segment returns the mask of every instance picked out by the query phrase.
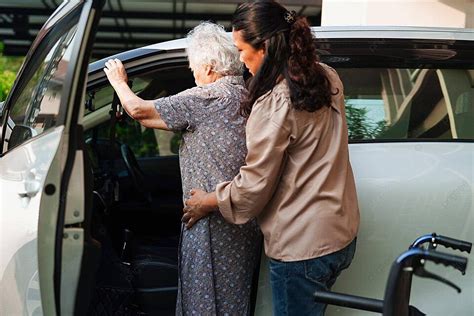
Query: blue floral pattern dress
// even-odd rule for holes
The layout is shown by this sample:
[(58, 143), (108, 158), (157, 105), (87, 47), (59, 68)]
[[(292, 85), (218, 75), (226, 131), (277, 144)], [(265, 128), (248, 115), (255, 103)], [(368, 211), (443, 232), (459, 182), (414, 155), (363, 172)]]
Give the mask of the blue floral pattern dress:
[[(175, 95), (158, 99), (153, 102), (161, 117), (170, 129), (184, 132), (180, 148), (180, 164), (184, 199), (188, 198), (191, 188), (199, 188), (208, 192), (214, 191), (217, 183), (231, 180), (238, 174), (240, 167), (244, 164), (246, 152), (245, 129), (245, 120), (239, 113), (240, 102), (245, 93), (243, 78), (239, 76), (226, 76), (213, 83), (189, 89)], [(234, 225), (225, 221), (218, 211), (200, 220), (190, 229), (182, 228), (179, 259), (180, 271), (176, 315), (245, 315), (249, 313), (251, 288), (254, 269), (260, 257), (261, 232), (255, 220), (243, 225)]]

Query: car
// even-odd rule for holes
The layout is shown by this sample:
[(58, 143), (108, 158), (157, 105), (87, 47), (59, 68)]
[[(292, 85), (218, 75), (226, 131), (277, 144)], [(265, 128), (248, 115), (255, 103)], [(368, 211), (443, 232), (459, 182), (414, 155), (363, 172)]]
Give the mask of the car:
[[(174, 313), (178, 277), (177, 254), (181, 226), (182, 196), (178, 152), (181, 133), (145, 129), (125, 115), (103, 71), (107, 58), (88, 64), (103, 2), (94, 0), (71, 0), (62, 4), (48, 20), (33, 43), (9, 95), (1, 107), (0, 204), (0, 315), (70, 315), (75, 314), (170, 315)], [(468, 29), (396, 27), (314, 27), (314, 32), (322, 61), (335, 68), (343, 81), (350, 142), (350, 157), (356, 180), (361, 218), (356, 254), (352, 264), (337, 280), (334, 291), (382, 299), (390, 264), (418, 235), (434, 232), (469, 241), (474, 241), (474, 208), (473, 204), (474, 162), (474, 32)], [(127, 69), (132, 89), (144, 99), (152, 99), (176, 93), (195, 85), (187, 62), (184, 38), (124, 52), (110, 57), (120, 59)], [(471, 264), (465, 277), (429, 264), (429, 269), (459, 285), (464, 291), (460, 294), (430, 280), (416, 279), (412, 292), (412, 304), (431, 315), (468, 315), (474, 308), (474, 272)], [(271, 293), (267, 258), (263, 254), (253, 286), (253, 314), (271, 316)], [(327, 315), (358, 315), (352, 310), (329, 306)]]

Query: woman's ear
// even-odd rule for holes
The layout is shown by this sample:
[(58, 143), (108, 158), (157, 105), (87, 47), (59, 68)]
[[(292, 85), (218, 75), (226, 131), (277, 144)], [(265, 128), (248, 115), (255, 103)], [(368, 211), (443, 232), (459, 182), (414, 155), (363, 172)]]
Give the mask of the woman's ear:
[(259, 49), (257, 50), (260, 55), (263, 56), (267, 53), (266, 52), (267, 42), (270, 40), (265, 40), (267, 41), (264, 41)]
[(206, 65), (205, 68), (205, 72), (207, 76), (208, 76), (212, 75), (213, 71), (213, 67), (210, 65)]

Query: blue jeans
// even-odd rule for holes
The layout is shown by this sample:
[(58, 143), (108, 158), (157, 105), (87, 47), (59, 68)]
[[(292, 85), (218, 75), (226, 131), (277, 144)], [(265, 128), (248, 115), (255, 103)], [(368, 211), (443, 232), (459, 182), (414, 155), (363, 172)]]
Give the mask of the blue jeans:
[(316, 303), (314, 299), (313, 295), (316, 290), (328, 290), (332, 287), (340, 273), (349, 266), (353, 258), (356, 247), (356, 238), (350, 244), (341, 250), (318, 258), (292, 262), (286, 262), (270, 259), (270, 277), (272, 289), (273, 307), (273, 315), (277, 316), (290, 315), (296, 315), (300, 316), (311, 315), (324, 315), (326, 304)]

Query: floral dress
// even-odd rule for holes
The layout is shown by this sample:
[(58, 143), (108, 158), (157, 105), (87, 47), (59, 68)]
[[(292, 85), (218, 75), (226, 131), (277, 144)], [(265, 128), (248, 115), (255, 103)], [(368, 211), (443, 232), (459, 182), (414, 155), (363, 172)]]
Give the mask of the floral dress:
[[(239, 113), (240, 102), (245, 93), (242, 76), (226, 76), (213, 83), (189, 89), (175, 95), (154, 100), (155, 106), (161, 117), (170, 129), (184, 132), (180, 148), (180, 164), (183, 189), (183, 199), (188, 198), (191, 188), (198, 188), (208, 192), (214, 191), (218, 183), (231, 180), (238, 174), (240, 167), (244, 164), (246, 152), (245, 129), (245, 120)], [(183, 227), (180, 245), (179, 262), (180, 271), (176, 315), (245, 315), (249, 313), (251, 288), (253, 273), (260, 257), (261, 232), (254, 220), (242, 225), (234, 225), (225, 221), (219, 211), (199, 220), (190, 230)]]

